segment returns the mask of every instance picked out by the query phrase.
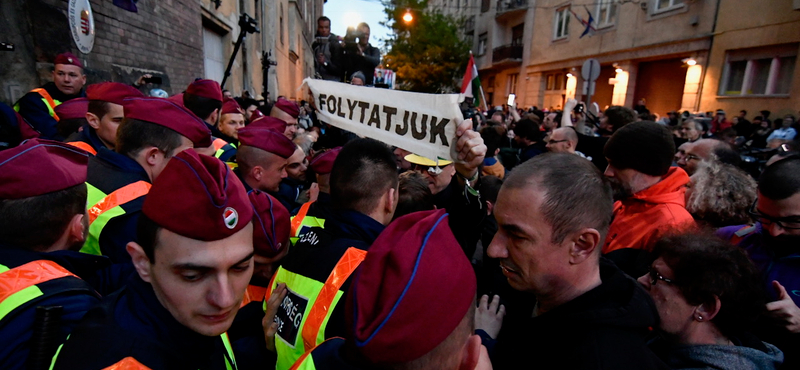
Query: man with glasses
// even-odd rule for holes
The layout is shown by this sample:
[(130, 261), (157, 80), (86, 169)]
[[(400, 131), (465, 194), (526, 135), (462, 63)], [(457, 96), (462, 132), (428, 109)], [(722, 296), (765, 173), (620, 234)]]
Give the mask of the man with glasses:
[(591, 161), (591, 157), (586, 157), (583, 153), (576, 151), (576, 149), (578, 142), (578, 137), (577, 133), (573, 127), (564, 127), (553, 130), (546, 142), (546, 147), (548, 151), (555, 153), (563, 153), (576, 154)]
[(686, 147), (684, 156), (677, 161), (677, 165), (682, 168), (691, 176), (696, 172), (701, 161), (710, 161), (712, 160), (737, 166), (741, 160), (738, 153), (727, 143), (723, 141), (715, 139), (702, 139), (690, 144)]
[[(800, 359), (796, 351), (788, 351), (789, 348), (796, 349), (800, 344), (800, 264), (800, 155), (794, 154), (769, 165), (759, 178), (758, 197), (750, 212), (756, 223), (752, 225), (741, 225), (722, 228), (716, 234), (745, 249), (750, 257), (762, 273), (763, 285), (768, 293), (767, 316), (771, 318), (769, 325), (765, 325), (762, 339), (778, 346), (786, 355), (786, 364), (798, 364)], [(786, 368), (798, 368), (786, 365)]]

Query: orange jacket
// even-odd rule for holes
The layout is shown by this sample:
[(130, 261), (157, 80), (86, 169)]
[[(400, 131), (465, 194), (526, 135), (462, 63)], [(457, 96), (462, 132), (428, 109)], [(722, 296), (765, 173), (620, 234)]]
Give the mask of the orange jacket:
[(683, 169), (676, 167), (671, 167), (666, 175), (656, 184), (635, 194), (626, 200), (615, 202), (613, 211), (614, 217), (602, 251), (603, 255), (619, 249), (629, 248), (651, 250), (656, 240), (666, 231), (680, 230), (694, 226), (694, 220), (690, 214), (685, 208), (685, 186), (689, 181), (689, 177)]

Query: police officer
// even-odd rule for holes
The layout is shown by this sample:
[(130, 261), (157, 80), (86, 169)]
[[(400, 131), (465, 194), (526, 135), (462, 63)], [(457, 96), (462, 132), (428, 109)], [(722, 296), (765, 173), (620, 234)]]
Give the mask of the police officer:
[(92, 254), (109, 256), (114, 262), (124, 262), (130, 260), (124, 246), (136, 238), (136, 220), (139, 216), (143, 200), (153, 182), (159, 175), (170, 158), (183, 150), (195, 147), (209, 147), (211, 139), (210, 132), (199, 118), (186, 109), (171, 101), (159, 98), (130, 98), (123, 101), (124, 118), (118, 129), (115, 151), (102, 148), (95, 157), (90, 160), (87, 182), (89, 191), (88, 204), (90, 226), (87, 241), (81, 251)]
[(114, 149), (116, 144), (116, 137), (117, 129), (124, 117), (123, 100), (127, 98), (143, 97), (143, 94), (131, 86), (115, 82), (105, 82), (89, 85), (86, 89), (86, 94), (89, 101), (86, 114), (87, 123), (80, 132), (69, 137), (66, 141), (73, 145), (96, 155), (100, 148)]
[[(0, 225), (0, 332), (0, 369), (27, 369), (26, 361), (40, 365), (48, 363), (52, 353), (40, 344), (50, 336), (57, 341), (63, 341), (87, 311), (100, 300), (98, 293), (83, 278), (90, 279), (97, 268), (108, 266), (108, 261), (101, 257), (85, 255), (77, 252), (85, 239), (87, 230), (85, 208), (87, 192), (85, 182), (89, 154), (65, 144), (47, 140), (31, 139), (19, 146), (0, 153)], [(37, 307), (47, 308), (51, 316), (39, 319), (38, 324), (60, 321), (61, 324), (44, 331), (38, 338), (33, 335), (37, 319)]]
[(60, 104), (71, 99), (84, 96), (83, 87), (86, 82), (83, 66), (79, 59), (73, 54), (66, 52), (57, 56), (54, 61), (54, 68), (52, 73), (53, 81), (46, 84), (26, 94), (15, 104), (14, 109), (39, 133), (41, 138), (63, 141), (65, 137), (60, 137), (57, 132), (57, 123), (59, 118), (53, 109)]
[(219, 150), (229, 142), (221, 139), (222, 135), (217, 128), (217, 124), (223, 104), (223, 97), (220, 85), (215, 81), (207, 79), (197, 79), (188, 86), (183, 94), (179, 94), (172, 97), (170, 99), (182, 102), (185, 107), (203, 120), (211, 132), (214, 151)]
[(180, 369), (236, 369), (237, 365), (226, 333), (238, 311), (253, 268), (253, 210), (243, 187), (225, 164), (215, 158), (198, 154), (193, 149), (179, 153), (169, 161), (145, 200), (138, 223), (139, 242), (131, 242), (126, 246), (137, 272), (133, 280), (123, 289), (105, 298), (100, 306), (88, 312), (84, 320), (60, 349), (54, 361), (54, 369), (78, 368), (82, 369), (121, 368)]
[[(345, 298), (347, 339), (335, 338), (327, 340), (299, 359), (292, 369), (391, 369), (402, 368), (425, 369), (491, 369), (486, 352), (477, 335), (473, 336), (476, 280), (471, 264), (461, 253), (459, 245), (448, 226), (447, 214), (443, 210), (417, 212), (397, 219), (378, 237), (360, 267)], [(288, 324), (279, 321), (272, 328)]]
[(291, 220), (291, 226), (292, 244), (294, 244), (300, 236), (313, 227), (319, 227), (324, 228), (325, 220), (331, 217), (332, 208), (331, 204), (330, 187), (330, 174), (335, 160), (341, 150), (341, 146), (336, 148), (318, 153), (311, 161), (309, 166), (316, 175), (317, 184), (319, 192), (316, 200), (307, 202), (301, 206), (298, 212)]
[(282, 134), (282, 129), (286, 123), (273, 117), (265, 117), (255, 121), (238, 132), (240, 143), (237, 153), (237, 159), (238, 166), (234, 171), (248, 190), (256, 189), (267, 192), (277, 192), (282, 178), (287, 177), (286, 168), (287, 160), (295, 151), (296, 145)]
[(245, 126), (245, 120), (240, 106), (234, 99), (226, 99), (223, 103), (219, 121), (217, 128), (221, 135), (219, 138), (227, 142), (227, 144), (216, 150), (214, 156), (225, 162), (230, 161), (236, 154), (239, 143), (238, 136), (238, 130)]
[(280, 96), (270, 111), (270, 117), (278, 118), (286, 123), (286, 127), (283, 133), (285, 136), (291, 140), (293, 139), (298, 127), (299, 107), (296, 103), (288, 100)]
[(75, 135), (83, 127), (87, 125), (86, 114), (88, 111), (88, 98), (78, 98), (72, 99), (57, 106), (54, 111), (60, 117), (57, 125), (58, 136), (69, 138), (66, 141), (71, 141), (70, 139), (71, 135)]

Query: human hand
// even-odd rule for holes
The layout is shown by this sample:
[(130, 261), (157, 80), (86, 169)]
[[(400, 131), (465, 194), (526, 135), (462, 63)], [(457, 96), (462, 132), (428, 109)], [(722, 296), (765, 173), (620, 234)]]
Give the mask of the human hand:
[(500, 297), (495, 294), (490, 303), (488, 295), (483, 295), (480, 299), (475, 315), (475, 328), (483, 330), (491, 337), (495, 340), (502, 326), (502, 322), (505, 315), (505, 306), (500, 304)]
[(140, 86), (145, 85), (145, 80), (153, 77), (152, 76), (151, 74), (144, 74), (140, 76), (135, 83), (136, 86)]
[(314, 202), (318, 199), (319, 191), (319, 187), (318, 183), (314, 182), (310, 187), (308, 192), (309, 200), (310, 201)]
[(564, 105), (564, 112), (570, 112), (578, 105), (578, 101), (577, 100), (573, 98), (568, 98)]
[(767, 315), (778, 321), (791, 333), (800, 333), (800, 310), (788, 294), (785, 288), (777, 281), (772, 281), (772, 286), (778, 294), (778, 300), (773, 302), (767, 303), (766, 307), (767, 311)]
[(473, 178), (485, 157), (487, 149), (480, 134), (472, 129), (472, 123), (471, 119), (464, 120), (456, 119), (458, 125), (456, 131), (456, 143), (451, 151), (451, 155), (455, 162), (455, 170), (465, 178)]
[(479, 355), (478, 363), (474, 370), (491, 370), (493, 369), (488, 352), (487, 348), (481, 344), (480, 353), (480, 357)]
[(275, 352), (275, 345), (274, 338), (278, 328), (278, 323), (273, 321), (281, 303), (288, 292), (285, 283), (279, 283), (267, 300), (267, 307), (264, 318), (262, 320), (262, 327), (264, 331), (267, 349), (272, 352)]

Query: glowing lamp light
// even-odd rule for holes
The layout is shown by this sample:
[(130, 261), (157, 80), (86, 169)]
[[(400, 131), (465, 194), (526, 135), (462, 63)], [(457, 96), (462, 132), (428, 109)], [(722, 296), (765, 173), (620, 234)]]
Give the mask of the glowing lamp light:
[(690, 66), (693, 66), (697, 64), (697, 61), (695, 59), (691, 58), (690, 58), (686, 60), (686, 64)]
[(568, 73), (565, 75), (569, 78), (573, 77), (573, 74), (572, 73)]
[(615, 71), (616, 73), (620, 73), (624, 72), (622, 68), (616, 68)]
[(409, 23), (413, 20), (413, 16), (410, 11), (411, 10), (407, 10), (405, 14), (404, 14), (402, 18), (404, 22)]

